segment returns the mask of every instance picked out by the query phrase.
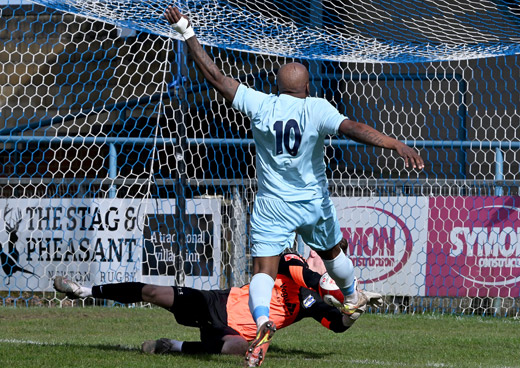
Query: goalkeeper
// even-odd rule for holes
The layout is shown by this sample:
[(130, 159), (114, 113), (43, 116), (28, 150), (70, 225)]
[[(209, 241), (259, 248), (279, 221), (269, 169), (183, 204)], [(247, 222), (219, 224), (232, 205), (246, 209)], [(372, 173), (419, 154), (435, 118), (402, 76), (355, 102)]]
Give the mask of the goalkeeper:
[[(54, 286), (57, 291), (65, 293), (71, 298), (88, 297), (114, 300), (121, 303), (148, 302), (164, 308), (173, 313), (178, 323), (187, 326), (198, 327), (200, 331), (200, 341), (179, 341), (166, 338), (144, 342), (141, 349), (145, 352), (155, 354), (165, 354), (179, 352), (189, 354), (245, 354), (249, 343), (256, 335), (256, 325), (249, 311), (248, 302), (249, 285), (223, 290), (203, 291), (186, 287), (159, 286), (133, 282), (97, 285), (89, 288), (59, 276), (54, 279)], [(302, 257), (291, 252), (280, 256), (279, 268), (272, 294), (271, 305), (271, 317), (278, 328), (283, 328), (310, 316), (327, 328), (335, 332), (345, 332), (350, 326), (350, 320), (336, 308), (325, 303), (316, 292), (321, 275), (313, 271)], [(310, 264), (316, 269), (320, 264), (314, 256)]]
[(308, 70), (304, 65), (295, 62), (282, 65), (275, 76), (279, 94), (266, 94), (247, 87), (236, 80), (225, 75), (221, 71), (201, 46), (187, 18), (175, 6), (165, 9), (165, 18), (185, 40), (192, 58), (206, 80), (235, 108), (249, 117), (256, 149), (256, 167), (258, 179), (258, 191), (255, 199), (251, 221), (252, 254), (253, 258), (253, 277), (251, 281), (249, 307), (257, 326), (257, 334), (246, 354), (247, 365), (253, 367), (261, 365), (276, 327), (270, 313), (270, 299), (278, 268), (279, 255), (294, 242), (296, 232), (300, 235), (305, 243), (317, 252), (324, 261), (327, 271), (344, 295), (340, 309), (353, 322), (362, 314), (363, 308), (370, 300), (364, 292), (357, 290), (352, 261), (340, 250), (345, 244), (332, 200), (329, 197), (324, 158), (324, 145), (327, 135), (340, 134), (359, 142), (393, 150), (403, 157), (406, 165), (420, 169), (424, 168), (424, 162), (415, 150), (397, 140), (379, 132), (365, 124), (353, 121), (343, 115), (325, 99), (310, 97), (310, 80)]

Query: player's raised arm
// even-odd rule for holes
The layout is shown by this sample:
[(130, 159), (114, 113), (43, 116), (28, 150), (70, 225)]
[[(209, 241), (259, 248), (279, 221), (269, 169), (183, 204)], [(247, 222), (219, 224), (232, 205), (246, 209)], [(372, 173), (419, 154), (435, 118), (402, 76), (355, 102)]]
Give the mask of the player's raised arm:
[(400, 156), (404, 158), (406, 167), (411, 166), (418, 169), (424, 169), (424, 161), (414, 149), (395, 139), (386, 135), (367, 125), (347, 119), (345, 119), (341, 124), (339, 129), (340, 133), (355, 141), (380, 147), (395, 150)]
[(164, 15), (168, 22), (173, 25), (173, 28), (183, 36), (189, 49), (190, 54), (203, 75), (209, 83), (213, 85), (218, 92), (228, 101), (233, 101), (239, 82), (229, 77), (225, 76), (201, 46), (196, 37), (187, 17), (181, 14), (177, 7), (169, 6), (165, 11)]

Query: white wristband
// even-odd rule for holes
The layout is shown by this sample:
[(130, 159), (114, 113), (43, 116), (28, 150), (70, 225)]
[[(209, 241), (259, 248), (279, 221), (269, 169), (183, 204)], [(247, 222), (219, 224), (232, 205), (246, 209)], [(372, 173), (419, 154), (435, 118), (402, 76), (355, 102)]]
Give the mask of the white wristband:
[(182, 35), (185, 40), (186, 40), (194, 36), (195, 36), (195, 34), (193, 28), (189, 25), (189, 21), (186, 18), (182, 17), (177, 23), (173, 24), (173, 28), (179, 33)]
[(192, 27), (190, 26), (189, 26), (182, 35), (183, 36), (185, 40), (187, 40), (192, 37), (195, 36), (195, 33)]

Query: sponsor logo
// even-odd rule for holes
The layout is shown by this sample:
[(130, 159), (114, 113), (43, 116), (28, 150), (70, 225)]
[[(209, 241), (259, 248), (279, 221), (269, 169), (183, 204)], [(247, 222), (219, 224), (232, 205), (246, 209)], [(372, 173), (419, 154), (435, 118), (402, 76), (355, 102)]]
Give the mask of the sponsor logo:
[(295, 310), (297, 305), (294, 303), (287, 303), (286, 306), (287, 306), (287, 310), (288, 310), (290, 314), (293, 314)]
[(4, 245), (0, 243), (0, 264), (1, 268), (7, 277), (6, 286), (10, 283), (12, 277), (16, 277), (16, 273), (24, 273), (39, 278), (39, 276), (27, 268), (27, 266), (20, 264), (20, 252), (18, 246), (20, 225), (23, 220), (22, 212), (19, 208), (15, 211), (6, 204), (3, 216), (5, 231), (7, 235), (7, 243), (4, 250)]
[(374, 222), (368, 226), (351, 228), (342, 228), (343, 235), (349, 244), (347, 253), (353, 262), (355, 267), (366, 268), (370, 269), (370, 279), (364, 278), (362, 283), (372, 283), (384, 280), (399, 272), (409, 260), (411, 254), (413, 249), (413, 241), (411, 233), (405, 222), (394, 214), (381, 208), (366, 206), (347, 207), (356, 211), (356, 212), (365, 210), (373, 212), (375, 211)]
[(309, 296), (305, 298), (303, 302), (303, 306), (306, 308), (309, 308), (316, 302), (315, 298), (311, 295), (309, 295)]
[(449, 232), (449, 247), (446, 251), (448, 258), (459, 267), (452, 267), (452, 271), (468, 281), (485, 286), (505, 286), (520, 283), (520, 209), (515, 207), (503, 205), (505, 206), (484, 206), (468, 210), (468, 221), (461, 226), (453, 227)]
[(280, 276), (276, 279), (281, 281), (280, 288), (280, 295), (283, 301), (283, 305), (285, 310), (288, 315), (294, 314), (297, 309), (298, 304), (292, 302), (298, 299), (298, 293), (299, 287), (291, 280), (285, 276)]

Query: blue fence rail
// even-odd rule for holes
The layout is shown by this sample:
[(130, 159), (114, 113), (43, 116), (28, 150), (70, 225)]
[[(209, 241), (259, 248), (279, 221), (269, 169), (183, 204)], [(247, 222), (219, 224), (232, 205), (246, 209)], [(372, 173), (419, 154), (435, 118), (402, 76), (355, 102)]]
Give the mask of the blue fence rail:
[[(109, 111), (119, 111), (119, 122), (125, 124), (129, 118), (128, 114), (134, 107), (157, 103), (164, 99), (177, 98), (175, 88), (183, 88), (182, 72), (178, 69), (174, 81), (169, 84), (166, 92), (94, 108), (87, 110), (43, 120), (22, 126), (0, 129), (0, 142), (8, 143), (35, 143), (84, 145), (109, 145), (108, 164), (108, 179), (115, 179), (118, 173), (117, 160), (119, 147), (126, 145), (167, 145), (174, 146), (182, 144), (191, 147), (200, 145), (211, 146), (253, 146), (255, 142), (251, 139), (241, 138), (175, 138), (107, 137), (85, 136), (31, 136), (22, 134), (35, 130)], [(383, 80), (416, 81), (451, 80), (457, 82), (457, 96), (454, 101), (457, 107), (457, 140), (412, 140), (402, 141), (407, 145), (419, 148), (430, 148), (458, 150), (457, 159), (459, 163), (461, 179), (466, 179), (466, 149), (495, 150), (494, 179), (498, 184), (504, 180), (504, 156), (502, 151), (506, 149), (520, 150), (520, 142), (510, 141), (487, 141), (467, 140), (467, 130), (465, 124), (467, 116), (467, 111), (465, 101), (467, 90), (467, 84), (461, 75), (456, 73), (439, 75), (435, 74), (405, 74), (383, 73), (381, 74), (345, 74), (340, 76), (333, 74), (321, 74), (313, 81), (319, 83), (342, 80), (353, 81), (379, 81)], [(184, 90), (185, 94), (201, 93), (212, 87), (206, 83), (196, 83), (191, 85), (189, 89)], [(330, 145), (334, 147), (353, 147), (360, 144), (346, 139), (330, 139)], [(256, 82), (264, 79), (270, 72), (265, 71), (254, 74), (243, 75), (238, 79), (243, 82), (251, 79)], [(502, 195), (502, 188), (497, 185), (495, 195)], [(115, 197), (115, 189), (110, 189), (110, 195)], [(181, 56), (182, 52), (177, 54)]]
[[(109, 145), (108, 167), (109, 179), (115, 179), (118, 171), (117, 162), (117, 150), (116, 146), (131, 145), (175, 145), (178, 141), (174, 138), (143, 138), (99, 137), (69, 136), (26, 136), (4, 135), (0, 137), (0, 142), (5, 143), (29, 143), (68, 144), (77, 145), (86, 144)], [(407, 140), (402, 142), (415, 148), (446, 148), (453, 149), (476, 148), (483, 150), (491, 149), (495, 151), (495, 181), (498, 183), (504, 179), (504, 156), (502, 150), (507, 149), (512, 149), (516, 150), (520, 149), (520, 142), (506, 141), (443, 141), (429, 140), (425, 141)], [(189, 147), (202, 145), (211, 146), (254, 146), (253, 139), (228, 138), (224, 139), (212, 138), (187, 138), (186, 141)], [(359, 143), (345, 139), (330, 139), (330, 145), (334, 147), (345, 147), (363, 145)], [(502, 195), (502, 189), (498, 186), (496, 195)]]

